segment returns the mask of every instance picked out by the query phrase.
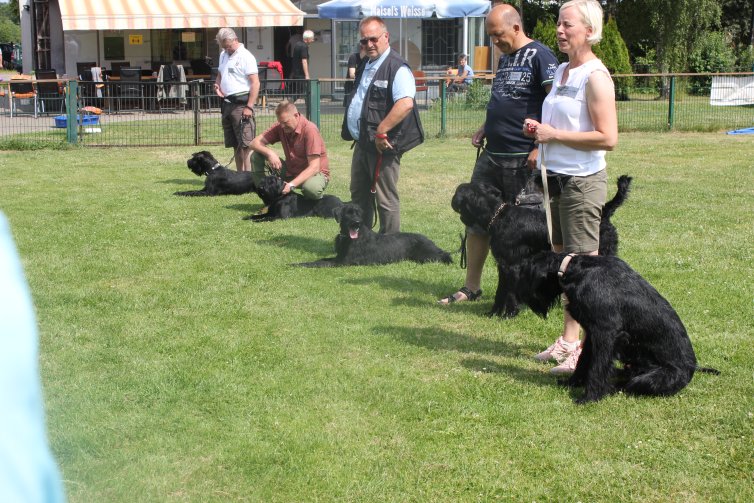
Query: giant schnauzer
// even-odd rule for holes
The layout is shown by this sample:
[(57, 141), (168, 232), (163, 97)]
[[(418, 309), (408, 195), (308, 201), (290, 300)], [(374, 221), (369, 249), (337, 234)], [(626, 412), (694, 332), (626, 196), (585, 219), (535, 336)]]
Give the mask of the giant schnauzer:
[[(567, 310), (586, 332), (583, 347), (574, 374), (565, 382), (570, 386), (585, 386), (585, 394), (575, 401), (581, 403), (598, 400), (618, 389), (637, 395), (670, 396), (686, 387), (696, 370), (719, 374), (716, 369), (697, 367), (695, 354), (685, 328), (676, 311), (649, 283), (619, 258), (610, 256), (588, 256), (545, 251), (528, 259), (521, 265), (517, 292), (520, 299), (543, 318), (564, 293), (568, 300)], [(617, 360), (624, 365), (619, 371), (613, 363)]]
[[(487, 230), (490, 236), (490, 247), (498, 267), (498, 284), (494, 302), (489, 316), (515, 317), (518, 313), (520, 302), (515, 293), (518, 276), (517, 266), (523, 259), (531, 256), (537, 252), (550, 249), (547, 233), (546, 216), (543, 207), (520, 204), (509, 204), (504, 202), (502, 193), (495, 187), (481, 183), (466, 183), (459, 185), (452, 199), (452, 208), (460, 214), (460, 219), (465, 225)], [(628, 194), (632, 180), (630, 176), (622, 175), (617, 182), (618, 189), (613, 199), (607, 202), (603, 208), (600, 229), (599, 254), (604, 255), (616, 255), (618, 247), (618, 234), (610, 219), (616, 209), (622, 205)]]
[(306, 263), (298, 264), (307, 267), (329, 267), (359, 265), (385, 264), (408, 260), (420, 263), (433, 262), (440, 262), (448, 264), (452, 262), (450, 254), (437, 247), (430, 239), (421, 234), (400, 232), (391, 234), (376, 233), (363, 223), (361, 208), (353, 203), (347, 203), (335, 213), (340, 226), (340, 232), (335, 239), (335, 246), (336, 256)]
[(264, 214), (252, 214), (243, 219), (258, 222), (299, 217), (316, 216), (324, 218), (334, 218), (334, 210), (344, 204), (338, 197), (331, 195), (325, 195), (317, 200), (308, 199), (301, 195), (293, 192), (283, 195), (284, 181), (280, 176), (272, 175), (263, 178), (256, 188), (256, 192), (268, 209)]
[(186, 196), (204, 196), (237, 195), (253, 192), (255, 188), (252, 178), (251, 172), (240, 172), (226, 168), (222, 165), (207, 151), (195, 152), (187, 162), (189, 169), (198, 176), (206, 175), (205, 185), (202, 190), (175, 192), (175, 195)]

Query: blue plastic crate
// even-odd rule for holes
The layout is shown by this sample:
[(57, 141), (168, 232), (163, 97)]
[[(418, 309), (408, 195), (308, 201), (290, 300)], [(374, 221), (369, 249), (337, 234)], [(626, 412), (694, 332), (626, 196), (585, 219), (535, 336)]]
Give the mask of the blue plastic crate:
[[(78, 124), (86, 126), (91, 125), (95, 125), (99, 124), (99, 116), (95, 115), (84, 115), (82, 124), (82, 115), (77, 115)], [(55, 126), (57, 128), (67, 128), (67, 116), (65, 115), (54, 116)]]

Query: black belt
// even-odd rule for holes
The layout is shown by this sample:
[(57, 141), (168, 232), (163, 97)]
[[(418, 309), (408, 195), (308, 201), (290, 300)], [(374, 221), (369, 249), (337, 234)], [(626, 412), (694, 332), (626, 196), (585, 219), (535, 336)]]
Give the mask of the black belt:
[(240, 104), (244, 104), (244, 105), (248, 103), (249, 93), (242, 94), (238, 94), (226, 96), (223, 100), (229, 103)]

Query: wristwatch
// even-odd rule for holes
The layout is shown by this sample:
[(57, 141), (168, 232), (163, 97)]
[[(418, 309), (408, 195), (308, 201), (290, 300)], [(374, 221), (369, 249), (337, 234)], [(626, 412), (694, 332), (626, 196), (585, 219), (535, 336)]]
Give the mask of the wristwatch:
[(297, 186), (291, 183), (288, 183), (289, 187), (289, 191), (290, 189), (291, 191), (295, 189), (296, 187)]

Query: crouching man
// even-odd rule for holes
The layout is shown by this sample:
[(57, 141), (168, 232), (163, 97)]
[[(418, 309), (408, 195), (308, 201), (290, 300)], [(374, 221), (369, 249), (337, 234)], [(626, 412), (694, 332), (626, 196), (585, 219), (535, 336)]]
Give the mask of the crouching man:
[[(300, 115), (295, 105), (287, 101), (283, 101), (276, 108), (277, 123), (252, 140), (251, 147), (254, 152), (251, 157), (254, 183), (258, 185), (266, 174), (265, 166), (280, 174), (286, 183), (282, 193), (285, 194), (296, 188), (300, 189), (304, 197), (317, 200), (321, 198), (329, 182), (330, 176), (328, 159), (323, 139), (316, 125)], [(278, 142), (282, 144), (285, 160), (281, 160), (278, 154), (268, 146)]]

